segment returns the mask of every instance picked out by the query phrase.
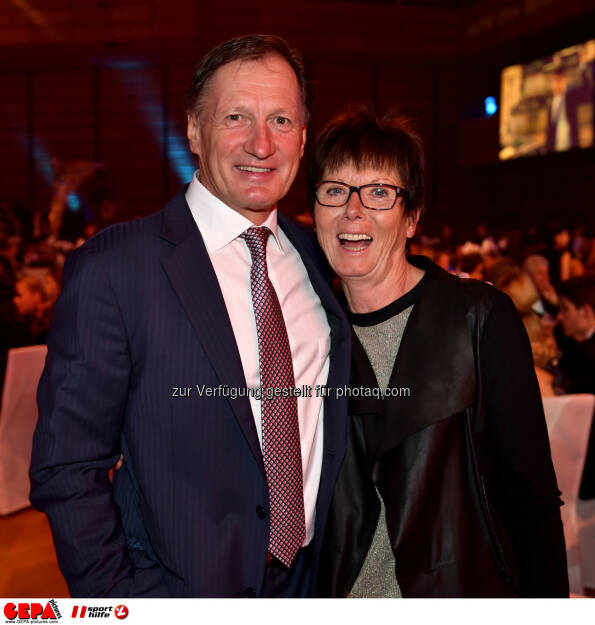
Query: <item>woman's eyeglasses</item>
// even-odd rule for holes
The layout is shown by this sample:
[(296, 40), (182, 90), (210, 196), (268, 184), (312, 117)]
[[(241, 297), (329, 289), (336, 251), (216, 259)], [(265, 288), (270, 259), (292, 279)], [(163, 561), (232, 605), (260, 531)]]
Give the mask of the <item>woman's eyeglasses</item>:
[(358, 186), (351, 186), (341, 182), (335, 181), (321, 181), (316, 188), (316, 197), (319, 204), (329, 207), (338, 207), (346, 205), (354, 192), (358, 194), (361, 204), (366, 208), (376, 210), (388, 210), (393, 208), (396, 202), (399, 197), (407, 198), (407, 193), (406, 189), (393, 185), (382, 183), (367, 184)]

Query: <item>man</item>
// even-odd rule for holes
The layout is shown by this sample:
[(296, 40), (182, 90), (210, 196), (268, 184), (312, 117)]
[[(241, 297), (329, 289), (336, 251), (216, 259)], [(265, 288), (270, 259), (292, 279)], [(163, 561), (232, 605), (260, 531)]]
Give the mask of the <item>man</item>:
[[(188, 133), (191, 150), (198, 155), (200, 172), (160, 213), (100, 232), (69, 258), (49, 340), (49, 354), (39, 390), (40, 419), (35, 437), (31, 472), (33, 505), (49, 514), (59, 562), (73, 596), (310, 596), (330, 498), (344, 449), (346, 406), (315, 388), (347, 384), (350, 328), (311, 255), (318, 254), (311, 237), (276, 212), (276, 204), (293, 182), (304, 147), (308, 117), (302, 66), (283, 40), (268, 36), (247, 36), (219, 45), (200, 62), (187, 95)], [(111, 485), (107, 473), (122, 453), (124, 460)], [(259, 397), (260, 386), (271, 393), (271, 399)]]
[[(40, 343), (45, 343), (47, 339), (47, 333), (49, 328), (51, 315), (51, 302), (45, 287), (40, 277), (24, 275), (15, 284), (15, 295), (13, 298), (14, 305), (19, 313), (23, 318), (29, 333), (30, 340), (32, 344)], [(46, 275), (45, 280), (54, 284), (56, 284), (52, 277)]]
[(31, 338), (24, 321), (15, 306), (14, 300), (16, 280), (10, 260), (0, 254), (0, 388), (3, 387), (8, 349), (31, 344)]
[[(568, 393), (595, 393), (595, 279), (591, 277), (580, 277), (563, 282), (559, 287), (560, 303), (559, 319), (564, 336), (557, 336), (562, 352), (559, 364), (562, 372), (562, 387)], [(579, 494), (580, 499), (595, 499), (595, 420), (591, 427), (582, 479)]]
[(558, 290), (560, 301), (560, 308), (558, 316), (564, 336), (560, 341), (563, 353), (559, 363), (563, 376), (563, 386), (567, 393), (595, 393), (595, 279), (587, 277), (581, 277), (562, 282)]
[(548, 318), (555, 319), (559, 310), (557, 293), (550, 280), (549, 269), (549, 261), (543, 256), (536, 254), (531, 254), (525, 260), (523, 264), (523, 268), (529, 275), (539, 295), (539, 299), (534, 304), (533, 309), (541, 318), (548, 314)]
[(548, 119), (546, 145), (548, 151), (563, 151), (578, 147), (578, 129), (576, 105), (576, 100), (573, 91), (567, 89), (567, 77), (563, 67), (557, 66), (552, 73), (552, 99), (548, 111)]
[(573, 84), (569, 84), (568, 77), (569, 69), (558, 62), (554, 66), (551, 77), (552, 98), (548, 108), (548, 117), (546, 131), (546, 147), (548, 152), (555, 151), (563, 151), (575, 148), (581, 147), (579, 122), (581, 118), (579, 112), (581, 105), (589, 107), (593, 96), (593, 62), (588, 60), (583, 51), (579, 48), (575, 80)]

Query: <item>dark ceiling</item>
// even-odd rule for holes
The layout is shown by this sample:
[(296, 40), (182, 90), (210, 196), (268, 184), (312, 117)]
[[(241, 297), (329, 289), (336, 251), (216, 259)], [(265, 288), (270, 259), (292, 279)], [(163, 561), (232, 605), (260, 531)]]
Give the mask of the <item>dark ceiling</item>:
[(464, 9), (477, 4), (482, 0), (324, 0), (325, 2), (338, 3), (349, 2), (355, 4), (365, 4), (369, 5), (373, 4), (392, 5), (407, 7), (434, 8), (438, 9), (455, 10)]

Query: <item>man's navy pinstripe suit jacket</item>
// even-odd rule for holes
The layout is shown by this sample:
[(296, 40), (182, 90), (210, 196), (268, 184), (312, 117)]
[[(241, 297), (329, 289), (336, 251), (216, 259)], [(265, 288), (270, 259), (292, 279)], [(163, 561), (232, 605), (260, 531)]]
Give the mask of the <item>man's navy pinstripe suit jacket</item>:
[[(31, 472), (33, 505), (49, 516), (60, 566), (73, 596), (163, 596), (230, 597), (261, 593), (268, 537), (268, 517), (261, 518), (269, 503), (260, 447), (249, 400), (202, 396), (172, 397), (172, 388), (198, 385), (245, 388), (241, 360), (218, 282), (199, 231), (188, 208), (183, 190), (162, 210), (150, 216), (104, 229), (68, 258), (49, 338), (47, 362), (38, 389), (39, 420), (34, 439)], [(331, 331), (331, 361), (328, 384), (337, 388), (348, 383), (350, 355), (350, 326), (319, 268), (327, 266), (311, 235), (280, 215), (279, 223), (300, 254), (327, 315)], [(316, 511), (314, 552), (310, 575), (314, 576), (331, 495), (345, 447), (347, 402), (331, 397), (325, 400), (323, 465)], [(108, 472), (122, 452), (126, 460), (110, 485)]]

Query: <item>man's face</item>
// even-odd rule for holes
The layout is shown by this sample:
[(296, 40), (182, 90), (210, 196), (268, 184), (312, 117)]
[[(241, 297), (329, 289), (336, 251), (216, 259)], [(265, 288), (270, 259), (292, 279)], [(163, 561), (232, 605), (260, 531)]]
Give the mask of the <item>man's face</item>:
[(234, 61), (219, 68), (212, 77), (201, 102), (200, 111), (189, 117), (187, 130), (191, 151), (200, 157), (200, 182), (217, 198), (258, 225), (263, 222), (279, 200), (286, 195), (296, 175), (305, 145), (306, 131), (298, 81), (290, 65), (280, 57), (273, 55), (257, 60)]
[(560, 297), (560, 306), (558, 315), (558, 319), (561, 323), (564, 334), (578, 341), (583, 340), (590, 327), (587, 305), (577, 308), (571, 301), (564, 297)]
[(13, 297), (13, 301), (19, 313), (23, 315), (27, 315), (34, 314), (37, 309), (42, 303), (41, 297), (39, 293), (30, 290), (23, 282), (19, 281), (15, 286), (16, 295)]
[(551, 287), (551, 284), (549, 276), (548, 266), (544, 264), (535, 266), (529, 273), (533, 282), (536, 287), (540, 292), (546, 290)]

